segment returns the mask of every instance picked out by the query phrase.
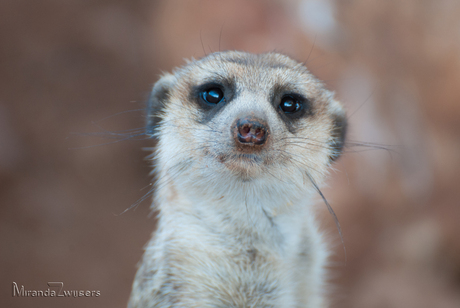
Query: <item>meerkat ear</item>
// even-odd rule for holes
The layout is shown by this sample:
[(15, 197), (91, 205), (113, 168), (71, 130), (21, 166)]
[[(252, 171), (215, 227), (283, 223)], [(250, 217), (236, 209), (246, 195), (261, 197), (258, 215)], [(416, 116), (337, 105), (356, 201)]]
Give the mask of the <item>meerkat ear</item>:
[(176, 81), (176, 77), (172, 74), (166, 73), (155, 83), (149, 97), (147, 104), (146, 134), (152, 137), (154, 137), (156, 129), (161, 119), (161, 115), (160, 114), (165, 105), (165, 103), (169, 96), (171, 89), (175, 85)]
[(331, 162), (336, 161), (342, 154), (345, 143), (346, 136), (347, 130), (347, 119), (346, 114), (341, 105), (332, 116), (332, 121), (333, 125), (331, 133), (332, 140), (329, 143), (332, 151), (329, 157)]

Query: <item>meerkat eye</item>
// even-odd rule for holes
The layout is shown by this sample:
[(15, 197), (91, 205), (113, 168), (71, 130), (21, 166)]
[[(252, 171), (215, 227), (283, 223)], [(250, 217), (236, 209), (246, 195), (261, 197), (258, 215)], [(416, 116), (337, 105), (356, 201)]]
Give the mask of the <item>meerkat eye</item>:
[(280, 104), (279, 107), (284, 113), (289, 114), (295, 113), (301, 110), (302, 106), (300, 102), (298, 100), (291, 96), (284, 96), (282, 99)]
[(201, 93), (202, 99), (206, 102), (210, 104), (217, 104), (221, 102), (224, 98), (224, 94), (222, 90), (220, 88), (214, 87), (216, 88), (211, 88), (206, 90)]

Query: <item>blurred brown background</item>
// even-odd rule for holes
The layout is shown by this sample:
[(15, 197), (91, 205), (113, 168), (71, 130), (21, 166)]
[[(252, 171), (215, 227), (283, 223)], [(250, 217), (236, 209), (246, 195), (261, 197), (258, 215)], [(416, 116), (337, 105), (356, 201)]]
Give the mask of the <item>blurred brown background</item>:
[[(333, 90), (348, 109), (350, 125), (349, 146), (324, 192), (336, 212), (342, 227), (347, 255), (346, 259), (333, 221), (322, 202), (324, 227), (334, 245), (335, 253), (331, 267), (331, 296), (334, 307), (376, 307), (459, 308), (460, 302), (460, 2), (455, 0), (424, 1), (414, 0), (360, 0), (238, 1), (56, 0), (29, 1), (1, 0), (0, 9), (0, 307), (125, 307), (142, 249), (154, 227), (155, 219), (149, 216), (149, 200), (123, 215), (118, 215), (149, 191), (150, 178), (143, 148), (153, 145), (151, 141), (114, 139), (109, 132), (134, 130), (144, 125), (142, 108), (146, 95), (160, 73), (184, 63), (183, 58), (200, 57), (212, 51), (234, 49), (253, 52), (280, 51), (302, 61)], [(86, 298), (12, 298), (12, 283), (16, 282), (29, 290), (44, 290), (48, 281), (62, 281), (66, 290), (100, 290), (101, 296)], [(355, 142), (384, 144), (388, 150), (353, 146)], [(101, 132), (101, 137), (87, 135)]]

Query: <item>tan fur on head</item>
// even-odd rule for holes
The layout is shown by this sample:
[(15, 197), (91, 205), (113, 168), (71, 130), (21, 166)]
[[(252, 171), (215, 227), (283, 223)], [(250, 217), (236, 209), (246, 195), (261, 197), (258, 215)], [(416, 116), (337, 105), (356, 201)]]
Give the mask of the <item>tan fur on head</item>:
[(134, 283), (129, 307), (325, 307), (324, 267), (328, 254), (322, 237), (317, 229), (310, 199), (316, 185), (323, 182), (332, 162), (340, 155), (345, 137), (346, 121), (344, 110), (329, 91), (301, 64), (281, 54), (271, 53), (259, 55), (230, 51), (212, 54), (202, 59), (190, 62), (172, 74), (165, 74), (153, 88), (148, 110), (147, 131), (159, 139), (155, 159), (155, 170), (158, 178), (155, 204), (160, 212), (157, 232), (149, 243)]

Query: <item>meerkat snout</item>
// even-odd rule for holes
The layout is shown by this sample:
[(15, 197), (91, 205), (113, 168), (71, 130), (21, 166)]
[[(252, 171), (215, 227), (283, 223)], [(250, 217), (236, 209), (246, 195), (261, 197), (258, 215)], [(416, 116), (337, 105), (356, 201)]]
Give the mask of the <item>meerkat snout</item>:
[(255, 117), (245, 117), (236, 121), (233, 127), (233, 135), (236, 142), (238, 146), (250, 147), (259, 146), (263, 146), (266, 142), (268, 138), (269, 134), (269, 128), (267, 124), (262, 120)]

